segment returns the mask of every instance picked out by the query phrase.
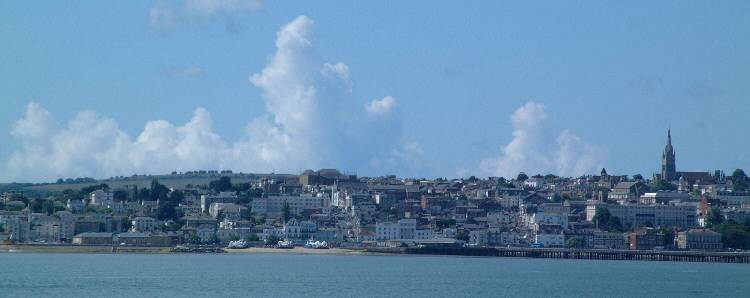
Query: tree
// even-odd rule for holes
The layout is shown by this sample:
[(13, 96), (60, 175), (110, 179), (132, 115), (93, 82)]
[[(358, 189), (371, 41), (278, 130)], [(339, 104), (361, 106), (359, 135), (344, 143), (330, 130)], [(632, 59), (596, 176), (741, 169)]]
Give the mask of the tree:
[(120, 190), (116, 190), (115, 192), (114, 190), (113, 197), (114, 201), (119, 202), (127, 201), (128, 197), (128, 193), (126, 191)]
[(237, 183), (233, 184), (232, 188), (234, 191), (241, 192), (245, 192), (251, 189), (252, 185), (248, 182), (243, 182), (245, 183)]
[(90, 193), (97, 190), (102, 190), (107, 191), (109, 190), (109, 186), (107, 184), (101, 183), (103, 184), (92, 185), (81, 189), (81, 192), (86, 193)]
[(277, 236), (273, 235), (268, 235), (265, 240), (265, 244), (270, 245), (276, 245), (280, 240)]
[(639, 180), (643, 180), (643, 176), (640, 174), (635, 174), (634, 176), (633, 174), (633, 179), (637, 181)]
[(742, 249), (750, 249), (750, 230), (748, 226), (739, 224), (731, 220), (720, 225), (718, 230), (722, 235), (722, 241), (725, 247), (729, 248)]
[(566, 247), (571, 248), (584, 248), (586, 244), (585, 238), (582, 236), (573, 236), (569, 238), (568, 238), (565, 243)]
[(50, 200), (42, 199), (34, 199), (30, 201), (29, 206), (30, 210), (35, 213), (43, 213), (49, 215), (50, 215), (55, 212), (54, 201)]
[(672, 191), (677, 189), (677, 187), (673, 184), (663, 179), (658, 179), (654, 187), (656, 190), (667, 191)]
[(524, 172), (520, 172), (517, 176), (516, 180), (520, 181), (524, 181), (528, 179), (529, 177)]
[(225, 191), (232, 190), (233, 186), (230, 177), (224, 176), (223, 176), (219, 178), (221, 179), (211, 181), (209, 184), (209, 188), (214, 191), (217, 192), (223, 192)]
[(611, 216), (613, 217), (610, 217), (607, 223), (607, 231), (612, 232), (622, 232), (624, 229), (619, 218), (615, 216)]
[(611, 215), (608, 209), (604, 207), (598, 206), (596, 208), (594, 217), (592, 219), (598, 229), (602, 229), (602, 224), (606, 225), (609, 221)]
[(456, 225), (456, 220), (454, 219), (437, 219), (435, 223), (438, 229), (443, 229), (451, 227)]
[(222, 222), (226, 217), (225, 211), (224, 210), (220, 210), (217, 215), (216, 218), (216, 219), (218, 222)]
[(734, 191), (744, 191), (748, 189), (748, 178), (744, 171), (741, 169), (736, 169), (733, 173), (730, 179), (731, 179), (732, 183), (732, 187)]
[(151, 187), (148, 194), (148, 197), (150, 201), (162, 200), (168, 197), (167, 196), (167, 195), (170, 191), (167, 187), (159, 183), (157, 179), (153, 179), (151, 185)]
[(470, 238), (469, 232), (462, 230), (456, 235), (456, 239), (459, 240), (463, 241), (467, 243), (469, 242)]
[(132, 227), (132, 222), (129, 218), (125, 217), (123, 217), (121, 221), (122, 230), (125, 231), (127, 231), (131, 229)]
[(717, 207), (712, 207), (709, 211), (705, 218), (705, 221), (708, 228), (720, 225), (724, 220), (723, 215), (722, 217), (721, 210)]
[(286, 202), (284, 202), (282, 209), (282, 213), (284, 222), (286, 223), (291, 217), (291, 213), (289, 204)]
[(563, 202), (564, 198), (559, 193), (555, 193), (553, 196), (552, 200), (554, 203), (558, 203)]

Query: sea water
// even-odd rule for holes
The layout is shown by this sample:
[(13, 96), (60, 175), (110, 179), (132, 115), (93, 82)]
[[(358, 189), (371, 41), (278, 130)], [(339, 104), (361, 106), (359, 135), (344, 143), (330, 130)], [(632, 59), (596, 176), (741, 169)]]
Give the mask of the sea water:
[(281, 253), (255, 254), (68, 254), (0, 253), (0, 297), (280, 297), (549, 297), (720, 297), (750, 297), (750, 264), (739, 264), (537, 259), (477, 257), (428, 256), (309, 255)]

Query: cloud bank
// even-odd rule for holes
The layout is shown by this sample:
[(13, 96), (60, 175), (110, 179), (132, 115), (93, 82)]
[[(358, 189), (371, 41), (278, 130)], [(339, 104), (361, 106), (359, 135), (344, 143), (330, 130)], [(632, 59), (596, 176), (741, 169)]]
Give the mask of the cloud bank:
[(513, 139), (501, 149), (499, 156), (485, 159), (480, 162), (480, 170), (483, 175), (493, 176), (514, 177), (521, 171), (531, 174), (544, 174), (551, 173), (566, 176), (578, 176), (588, 173), (592, 173), (602, 166), (602, 162), (605, 156), (605, 151), (601, 148), (590, 144), (568, 130), (563, 130), (553, 141), (545, 136), (549, 133), (545, 123), (547, 116), (545, 105), (534, 102), (528, 102), (513, 113), (510, 118), (513, 128)]
[(320, 62), (313, 43), (314, 21), (301, 15), (277, 32), (276, 51), (268, 63), (261, 71), (250, 76), (250, 84), (260, 89), (265, 100), (266, 113), (247, 124), (245, 136), (235, 141), (227, 141), (213, 131), (210, 112), (200, 107), (196, 108), (191, 119), (186, 124), (176, 125), (164, 120), (148, 121), (141, 132), (133, 138), (120, 129), (116, 121), (91, 111), (82, 111), (66, 123), (60, 125), (48, 111), (35, 102), (29, 103), (25, 115), (15, 123), (11, 133), (21, 144), (6, 161), (5, 179), (16, 181), (47, 181), (62, 177), (105, 177), (138, 173), (161, 173), (202, 169), (229, 169), (248, 172), (296, 172), (306, 168), (337, 167), (347, 170), (358, 169), (366, 173), (407, 172), (423, 153), (418, 143), (402, 141), (401, 116), (396, 99), (390, 96), (364, 104), (353, 98), (349, 67), (342, 62), (330, 63)]

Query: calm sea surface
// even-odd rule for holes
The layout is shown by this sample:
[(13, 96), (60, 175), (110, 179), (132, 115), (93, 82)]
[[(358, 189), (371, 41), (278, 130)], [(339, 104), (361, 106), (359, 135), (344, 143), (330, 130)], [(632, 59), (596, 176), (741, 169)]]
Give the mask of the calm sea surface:
[(268, 296), (281, 297), (314, 296), (332, 297), (407, 296), (432, 297), (596, 297), (634, 296), (647, 297), (659, 296), (680, 297), (750, 297), (750, 264), (732, 264), (608, 261), (420, 256), (364, 256), (265, 254), (232, 254), (210, 255), (188, 254), (58, 254), (0, 253), (0, 297), (196, 297), (255, 297)]

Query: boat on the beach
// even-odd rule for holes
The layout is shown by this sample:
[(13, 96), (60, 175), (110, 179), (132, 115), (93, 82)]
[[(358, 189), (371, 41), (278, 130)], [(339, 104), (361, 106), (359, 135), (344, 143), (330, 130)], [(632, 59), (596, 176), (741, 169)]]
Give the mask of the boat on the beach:
[(230, 249), (244, 249), (249, 247), (249, 245), (246, 241), (242, 240), (238, 240), (234, 241), (230, 241), (228, 244), (227, 248)]
[(287, 240), (282, 240), (277, 242), (276, 248), (283, 249), (291, 249), (295, 246), (293, 241)]
[(328, 249), (328, 244), (326, 241), (322, 241), (308, 240), (306, 244), (305, 245), (306, 248), (321, 249)]

